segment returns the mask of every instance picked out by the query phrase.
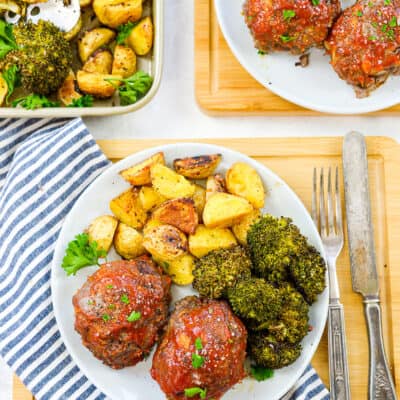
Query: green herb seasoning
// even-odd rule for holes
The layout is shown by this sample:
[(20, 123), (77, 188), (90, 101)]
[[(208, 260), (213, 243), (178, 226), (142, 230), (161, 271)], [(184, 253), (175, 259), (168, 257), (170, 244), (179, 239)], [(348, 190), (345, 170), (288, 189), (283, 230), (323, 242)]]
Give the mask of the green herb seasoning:
[(356, 16), (361, 17), (363, 16), (362, 10), (361, 12), (359, 9), (356, 13)]
[(123, 294), (122, 294), (120, 299), (122, 303), (127, 304), (131, 303), (130, 302), (128, 297), (125, 293)]
[(293, 38), (295, 37), (292, 37), (288, 35), (281, 35), (280, 38), (283, 41), (281, 42), (287, 43), (295, 39)]
[(193, 368), (197, 369), (201, 367), (204, 363), (205, 362), (204, 357), (203, 357), (196, 353), (193, 353), (192, 356), (192, 364)]
[(259, 50), (257, 52), (258, 55), (264, 55), (267, 53), (263, 52), (265, 51)]
[(195, 340), (195, 346), (196, 350), (202, 350), (203, 348), (203, 346), (200, 338), (198, 336)]
[(294, 17), (295, 17), (296, 14), (294, 10), (283, 10), (283, 16), (284, 20), (289, 20)]
[(387, 6), (391, 4), (391, 0), (384, 0), (384, 5)]
[(105, 286), (107, 287), (105, 288), (109, 289), (113, 289), (113, 285), (111, 284), (109, 284)]
[(205, 399), (207, 391), (208, 390), (197, 387), (192, 387), (190, 388), (186, 388), (184, 391), (185, 396), (190, 398), (195, 396), (198, 395), (199, 395), (200, 399)]
[(398, 23), (397, 24), (397, 20), (396, 16), (394, 16), (390, 19), (389, 24), (389, 26), (393, 28), (394, 27), (396, 27)]
[(106, 322), (107, 322), (111, 319), (110, 315), (106, 314), (103, 314), (102, 317), (103, 321)]
[(318, 6), (320, 4), (320, 0), (312, 0), (312, 4), (315, 6)]
[(254, 365), (253, 364), (250, 368), (250, 372), (252, 377), (253, 377), (258, 381), (263, 381), (272, 377), (273, 377), (274, 373), (275, 372), (271, 369), (266, 368)]
[(136, 311), (132, 311), (132, 313), (127, 317), (127, 321), (129, 322), (133, 322), (139, 320), (141, 317), (141, 313)]

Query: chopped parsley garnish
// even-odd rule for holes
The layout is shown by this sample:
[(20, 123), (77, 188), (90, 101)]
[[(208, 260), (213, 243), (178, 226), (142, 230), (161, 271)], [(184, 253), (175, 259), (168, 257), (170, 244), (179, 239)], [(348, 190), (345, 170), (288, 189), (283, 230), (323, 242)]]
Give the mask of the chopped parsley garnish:
[(141, 318), (141, 314), (140, 312), (132, 311), (132, 313), (127, 317), (127, 321), (129, 322), (133, 322), (139, 320)]
[(0, 19), (0, 59), (4, 58), (9, 51), (18, 49), (13, 32), (13, 25), (7, 23), (2, 19)]
[(109, 284), (105, 286), (107, 287), (105, 288), (109, 289), (113, 289), (113, 285), (111, 284)]
[(75, 275), (78, 270), (85, 267), (95, 265), (99, 265), (99, 258), (103, 258), (107, 255), (106, 251), (98, 249), (98, 245), (96, 241), (89, 242), (89, 238), (88, 234), (84, 233), (82, 234), (78, 234), (75, 239), (69, 242), (65, 255), (62, 262), (62, 267), (68, 275)]
[(91, 299), (90, 298), (87, 302), (88, 305), (94, 305), (94, 301)]
[(106, 322), (107, 322), (111, 319), (110, 315), (106, 314), (103, 314), (102, 317), (103, 321)]
[(283, 10), (283, 16), (284, 20), (289, 20), (294, 17), (295, 17), (296, 14), (294, 10)]
[(126, 105), (133, 104), (146, 95), (146, 94), (150, 89), (152, 85), (153, 81), (152, 77), (146, 73), (142, 71), (137, 71), (135, 74), (127, 78), (107, 78), (104, 80), (112, 84), (114, 81), (118, 81), (122, 83), (121, 86), (113, 85), (118, 89), (121, 105)]
[(117, 44), (124, 44), (126, 39), (127, 39), (130, 34), (132, 30), (138, 23), (139, 22), (135, 22), (135, 23), (129, 21), (128, 23), (118, 26), (117, 30), (119, 32), (116, 39)]
[(373, 35), (372, 35), (368, 37), (368, 40), (373, 41), (377, 40), (377, 37)]
[(60, 103), (57, 101), (53, 101), (49, 100), (46, 96), (42, 95), (34, 94), (30, 94), (30, 95), (20, 98), (12, 102), (12, 107), (16, 107), (19, 105), (26, 109), (30, 110), (34, 110), (40, 108), (46, 108), (59, 107)]
[(205, 399), (207, 391), (208, 390), (197, 387), (192, 387), (190, 388), (186, 388), (184, 391), (185, 396), (189, 397), (189, 398), (199, 395), (200, 399)]
[(384, 5), (388, 6), (389, 5), (391, 4), (391, 0), (384, 0)]
[(275, 372), (271, 369), (266, 368), (254, 365), (253, 364), (250, 368), (250, 372), (252, 377), (253, 377), (258, 381), (263, 381), (272, 377), (273, 377), (274, 373)]
[(197, 369), (201, 367), (204, 363), (204, 357), (203, 357), (196, 353), (193, 353), (192, 356), (192, 364), (193, 368)]
[(312, 0), (312, 4), (315, 6), (318, 6), (320, 4), (320, 0)]
[(393, 28), (394, 27), (396, 27), (398, 23), (397, 24), (397, 20), (396, 16), (394, 16), (390, 19), (389, 24), (389, 26)]
[(75, 99), (73, 99), (71, 103), (71, 104), (68, 105), (68, 107), (75, 107), (79, 108), (88, 107), (92, 107), (93, 105), (93, 97), (90, 95), (85, 95)]
[(195, 346), (196, 350), (202, 350), (203, 348), (203, 346), (200, 338), (198, 336), (195, 340)]
[(363, 15), (362, 11), (358, 10), (356, 13), (356, 14), (358, 17), (362, 17)]
[(378, 26), (377, 22), (371, 22), (371, 25), (375, 28), (379, 27)]
[[(373, 7), (374, 5), (374, 3), (370, 1), (368, 4), (369, 7)], [(385, 0), (385, 1), (386, 1), (387, 0)], [(389, 1), (390, 1), (391, 0), (389, 0)]]
[(128, 297), (125, 293), (123, 294), (122, 294), (120, 299), (122, 303), (127, 304), (131, 303), (130, 302)]
[(280, 37), (283, 42), (286, 43), (291, 42), (289, 41), (295, 40), (293, 39), (295, 38), (288, 35), (281, 35)]
[(387, 31), (386, 34), (388, 38), (394, 40), (395, 36), (394, 34), (394, 30), (392, 29), (391, 29)]
[(116, 308), (115, 304), (109, 304), (108, 307), (108, 309), (113, 310)]
[(388, 26), (387, 24), (383, 24), (381, 28), (381, 30), (384, 34), (387, 30)]
[(259, 50), (257, 52), (258, 55), (264, 55), (267, 53), (263, 52), (265, 51)]
[(9, 98), (12, 94), (13, 93), (15, 88), (21, 85), (20, 79), (21, 79), (18, 66), (14, 65), (11, 65), (11, 66), (3, 71), (1, 75), (6, 82), (7, 86), (7, 91), (6, 102), (8, 103)]

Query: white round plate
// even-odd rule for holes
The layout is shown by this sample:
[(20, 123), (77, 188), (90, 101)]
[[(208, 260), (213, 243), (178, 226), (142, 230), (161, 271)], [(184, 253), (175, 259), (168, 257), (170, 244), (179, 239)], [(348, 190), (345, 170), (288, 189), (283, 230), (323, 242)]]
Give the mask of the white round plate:
[[(353, 88), (344, 81), (339, 78), (329, 63), (330, 57), (324, 54), (324, 50), (318, 49), (312, 49), (310, 53), (309, 64), (306, 68), (296, 67), (295, 63), (299, 60), (299, 56), (295, 56), (285, 52), (281, 52), (265, 55), (259, 55), (255, 49), (252, 37), (245, 23), (242, 11), (244, 0), (214, 0), (216, 12), (223, 34), (231, 50), (241, 64), (257, 81), (276, 94), (294, 103), (307, 108), (323, 112), (341, 114), (357, 114), (380, 110), (394, 105), (400, 102), (400, 77), (389, 77), (385, 84), (371, 93), (369, 97), (361, 99), (356, 98)], [(343, 8), (348, 6), (355, 1), (344, 1)]]
[[(82, 345), (80, 336), (74, 331), (74, 312), (72, 304), (72, 297), (96, 268), (91, 267), (80, 270), (76, 276), (67, 277), (61, 265), (65, 250), (69, 241), (84, 230), (94, 218), (103, 214), (110, 214), (109, 201), (130, 186), (117, 174), (120, 170), (139, 162), (159, 151), (164, 151), (168, 166), (176, 158), (206, 154), (221, 153), (223, 157), (217, 171), (224, 173), (235, 161), (242, 161), (250, 164), (258, 171), (268, 192), (264, 211), (279, 216), (290, 216), (313, 245), (323, 254), (321, 241), (314, 225), (306, 209), (291, 189), (277, 176), (268, 169), (255, 161), (239, 153), (214, 145), (187, 143), (162, 146), (149, 149), (132, 155), (113, 165), (93, 182), (80, 197), (66, 218), (56, 245), (51, 274), (51, 285), (55, 316), (65, 345), (75, 362), (92, 382), (109, 397), (115, 400), (165, 399), (164, 395), (149, 374), (153, 356), (135, 366), (119, 370), (114, 370), (104, 365), (97, 359)], [(252, 379), (247, 378), (228, 392), (223, 398), (227, 400), (258, 399), (266, 400), (278, 399), (290, 389), (309, 363), (319, 343), (324, 327), (327, 315), (328, 299), (327, 288), (310, 310), (310, 323), (314, 328), (302, 342), (303, 350), (299, 359), (290, 366), (276, 371), (273, 378), (260, 383)], [(196, 294), (191, 286), (181, 287), (173, 286), (172, 293), (173, 301), (190, 294)], [(108, 256), (109, 260), (118, 259), (114, 252)]]

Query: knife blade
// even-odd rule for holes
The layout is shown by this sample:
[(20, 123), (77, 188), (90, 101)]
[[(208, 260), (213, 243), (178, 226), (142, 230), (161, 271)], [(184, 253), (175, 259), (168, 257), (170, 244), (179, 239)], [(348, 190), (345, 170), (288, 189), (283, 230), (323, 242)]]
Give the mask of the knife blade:
[(359, 293), (363, 296), (365, 315), (368, 329), (369, 345), (369, 399), (383, 399), (392, 400), (396, 399), (396, 395), (393, 382), (385, 353), (382, 332), (381, 311), (379, 297), (379, 286), (374, 243), (368, 174), (368, 165), (366, 143), (362, 134), (355, 132), (351, 132), (345, 136), (343, 146), (343, 161), (345, 196), (348, 237), (350, 256), (352, 283), (353, 290)]

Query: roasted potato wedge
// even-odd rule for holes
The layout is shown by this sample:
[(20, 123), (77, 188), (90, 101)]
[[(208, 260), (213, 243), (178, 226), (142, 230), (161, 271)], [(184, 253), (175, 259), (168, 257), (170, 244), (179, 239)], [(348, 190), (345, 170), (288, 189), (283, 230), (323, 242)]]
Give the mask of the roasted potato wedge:
[(151, 17), (147, 16), (140, 21), (132, 30), (127, 39), (127, 43), (134, 51), (138, 55), (145, 55), (151, 50), (153, 43), (154, 30), (152, 21)]
[(256, 170), (248, 164), (241, 162), (237, 162), (231, 166), (226, 175), (226, 185), (228, 192), (247, 199), (255, 208), (261, 208), (264, 206), (265, 196), (265, 190), (261, 179)]
[(196, 184), (195, 187), (195, 191), (192, 197), (194, 201), (195, 207), (197, 211), (200, 222), (202, 219), (202, 215), (204, 208), (206, 200), (206, 189), (201, 186)]
[(260, 217), (261, 216), (261, 212), (257, 209), (253, 209), (251, 212), (242, 218), (240, 220), (238, 223), (232, 226), (232, 230), (233, 232), (240, 244), (245, 245), (243, 246), (247, 245), (247, 233), (251, 225), (257, 221)]
[(118, 224), (118, 220), (113, 216), (108, 215), (104, 215), (94, 219), (88, 228), (87, 233), (89, 237), (89, 242), (96, 242), (98, 245), (98, 249), (104, 250), (108, 252), (112, 244), (115, 232), (117, 228)]
[(83, 71), (91, 73), (107, 74), (111, 74), (113, 62), (113, 57), (111, 53), (108, 49), (98, 49), (92, 54), (84, 64), (82, 68)]
[(67, 41), (71, 41), (80, 31), (82, 27), (82, 19), (83, 18), (79, 17), (78, 21), (73, 28), (69, 31), (64, 33), (64, 37)]
[(147, 186), (142, 186), (140, 189), (139, 194), (139, 198), (143, 207), (146, 211), (150, 211), (160, 205), (167, 200), (167, 199), (159, 194), (153, 187)]
[(190, 253), (199, 258), (202, 257), (211, 251), (222, 248), (228, 248), (238, 243), (237, 242), (233, 234), (229, 229), (225, 228), (208, 228), (203, 225), (199, 225), (196, 230), (195, 234), (189, 236), (188, 243), (189, 241), (189, 249)]
[(114, 50), (114, 59), (112, 65), (112, 75), (119, 75), (124, 78), (128, 77), (132, 75), (136, 72), (136, 55), (130, 47), (122, 45), (117, 45)]
[(130, 188), (119, 195), (115, 198), (111, 200), (110, 204), (110, 208), (113, 213), (120, 221), (129, 226), (133, 228), (139, 229), (143, 227), (146, 221), (147, 217), (147, 213), (143, 208), (139, 199), (138, 190), (134, 188)]
[(220, 174), (215, 174), (217, 175), (210, 176), (207, 178), (206, 187), (206, 202), (213, 194), (218, 193), (222, 193), (226, 192), (226, 188), (225, 181), (224, 177)]
[(116, 90), (115, 85), (119, 85), (116, 80), (113, 84), (109, 83), (106, 79), (113, 78), (117, 78), (117, 76), (104, 74), (86, 72), (81, 70), (77, 74), (77, 82), (80, 90), (85, 93), (93, 96), (99, 98), (108, 98), (112, 96)]
[(110, 27), (115, 28), (130, 21), (135, 22), (141, 18), (143, 9), (142, 4), (143, 0), (93, 0), (93, 9), (101, 23)]
[(92, 4), (92, 0), (80, 0), (80, 7), (83, 8), (88, 6)]
[(115, 38), (116, 34), (113, 30), (106, 28), (102, 27), (98, 27), (93, 29), (86, 32), (82, 38), (78, 40), (78, 50), (81, 61), (85, 63), (90, 56), (97, 50), (103, 46), (107, 45)]
[(2, 105), (3, 104), (8, 92), (8, 87), (7, 83), (4, 78), (0, 75), (0, 105)]
[(71, 70), (69, 74), (61, 86), (58, 90), (58, 98), (63, 104), (67, 106), (71, 104), (75, 99), (79, 99), (82, 95), (76, 91), (76, 80), (74, 72)]
[(133, 259), (147, 252), (143, 246), (143, 235), (137, 230), (121, 222), (120, 222), (116, 230), (114, 237), (114, 246), (116, 251), (119, 255), (125, 259)]
[(156, 164), (160, 164), (165, 165), (164, 153), (160, 152), (153, 155), (147, 159), (140, 163), (134, 165), (126, 169), (119, 172), (122, 177), (133, 186), (138, 186), (151, 184), (151, 179), (150, 170), (152, 166)]
[(221, 154), (214, 154), (210, 155), (202, 155), (193, 157), (189, 157), (181, 159), (174, 159), (173, 166), (176, 172), (188, 178), (195, 179), (204, 179), (209, 177), (214, 171), (218, 165), (221, 159)]
[(165, 197), (169, 199), (189, 197), (193, 196), (195, 190), (195, 186), (184, 177), (178, 174), (171, 169), (163, 165), (159, 164), (155, 164), (150, 168), (151, 179), (153, 186), (158, 193)]
[(209, 198), (205, 205), (203, 213), (203, 221), (206, 226), (211, 228), (220, 227), (220, 228), (229, 227), (239, 222), (241, 218), (250, 213), (253, 209), (252, 205), (244, 198), (226, 193), (216, 193)]
[(186, 254), (178, 258), (169, 262), (162, 262), (161, 265), (165, 271), (171, 278), (173, 282), (179, 285), (186, 285), (191, 284), (194, 278), (192, 272), (194, 265), (194, 258), (191, 254)]
[(152, 218), (166, 224), (168, 224), (176, 227), (185, 233), (190, 234), (194, 233), (198, 224), (198, 217), (193, 199), (187, 198), (180, 198), (167, 201), (160, 205), (152, 214)]
[(188, 247), (187, 238), (180, 230), (173, 226), (169, 225), (160, 225), (147, 230), (144, 235), (143, 245), (148, 252), (157, 259), (160, 259), (168, 262), (178, 258), (187, 253)]
[(150, 230), (155, 227), (157, 227), (163, 225), (165, 225), (159, 221), (158, 221), (154, 219), (150, 218), (146, 223), (143, 229), (143, 234), (145, 234)]

